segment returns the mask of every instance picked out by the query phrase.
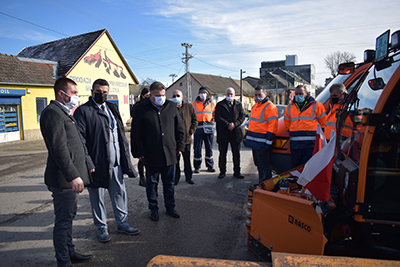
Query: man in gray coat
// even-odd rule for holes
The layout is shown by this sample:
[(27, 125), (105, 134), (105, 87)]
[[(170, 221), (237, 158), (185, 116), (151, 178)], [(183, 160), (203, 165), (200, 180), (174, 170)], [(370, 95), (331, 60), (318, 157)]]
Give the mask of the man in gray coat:
[(88, 188), (92, 210), (94, 223), (98, 230), (98, 238), (100, 242), (108, 242), (110, 238), (108, 231), (106, 212), (104, 202), (104, 197), (105, 189), (107, 189), (110, 197), (114, 215), (117, 225), (118, 232), (133, 235), (139, 234), (140, 230), (129, 225), (128, 220), (127, 194), (123, 174), (126, 174), (131, 177), (135, 177), (136, 173), (130, 159), (129, 144), (125, 135), (124, 128), (117, 106), (106, 100), (109, 92), (109, 85), (107, 81), (103, 79), (98, 79), (93, 83), (92, 90), (92, 95), (86, 103), (82, 105), (75, 111), (74, 115), (88, 152), (87, 161), (92, 174), (93, 180)]
[(93, 255), (83, 255), (76, 252), (72, 240), (72, 223), (77, 211), (77, 194), (84, 190), (84, 186), (90, 183), (90, 175), (85, 156), (85, 149), (75, 121), (71, 114), (71, 110), (78, 105), (79, 100), (76, 84), (73, 80), (66, 78), (59, 78), (55, 83), (54, 87), (56, 100), (51, 102), (43, 111), (40, 118), (40, 127), (48, 152), (47, 163), (44, 176), (45, 182), (48, 188), (52, 193), (55, 217), (55, 222), (53, 230), (53, 242), (58, 266), (72, 266), (71, 262), (82, 262), (90, 259)]

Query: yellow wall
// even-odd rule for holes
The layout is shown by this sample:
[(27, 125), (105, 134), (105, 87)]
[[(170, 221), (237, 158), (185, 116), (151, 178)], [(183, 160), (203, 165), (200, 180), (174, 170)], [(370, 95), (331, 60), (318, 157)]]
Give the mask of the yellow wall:
[[(104, 34), (77, 64), (67, 76), (77, 83), (78, 93), (80, 97), (80, 103), (82, 104), (88, 101), (88, 97), (91, 96), (91, 90), (93, 82), (97, 79), (100, 78), (107, 80), (110, 84), (109, 91), (109, 99), (118, 99), (119, 108), (124, 124), (130, 117), (129, 94), (129, 84), (136, 84), (111, 42), (107, 35)], [(108, 59), (119, 66), (115, 66), (114, 64), (105, 62)], [(97, 53), (97, 58), (101, 58), (101, 62), (95, 60), (96, 55)]]

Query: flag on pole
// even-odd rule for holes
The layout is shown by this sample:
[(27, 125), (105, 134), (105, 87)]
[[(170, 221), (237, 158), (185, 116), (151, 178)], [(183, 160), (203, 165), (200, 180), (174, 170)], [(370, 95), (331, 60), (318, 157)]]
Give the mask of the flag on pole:
[(322, 145), (322, 140), (325, 139), (325, 146), (313, 155), (310, 159), (305, 165), (303, 170), (301, 173), (297, 183), (303, 186), (310, 191), (313, 196), (318, 200), (323, 201), (328, 201), (330, 194), (330, 188), (332, 176), (332, 168), (333, 164), (336, 140), (336, 133), (332, 130), (331, 134), (331, 138), (328, 144), (326, 144), (326, 140), (324, 135), (322, 131), (319, 132), (316, 139), (317, 141), (319, 137)]

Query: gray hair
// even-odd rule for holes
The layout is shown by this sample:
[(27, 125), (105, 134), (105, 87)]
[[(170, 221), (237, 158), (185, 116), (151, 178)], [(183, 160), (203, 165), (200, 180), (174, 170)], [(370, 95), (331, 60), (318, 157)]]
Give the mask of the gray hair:
[(228, 87), (225, 92), (225, 95), (228, 91), (232, 91), (235, 95), (235, 91), (232, 87)]

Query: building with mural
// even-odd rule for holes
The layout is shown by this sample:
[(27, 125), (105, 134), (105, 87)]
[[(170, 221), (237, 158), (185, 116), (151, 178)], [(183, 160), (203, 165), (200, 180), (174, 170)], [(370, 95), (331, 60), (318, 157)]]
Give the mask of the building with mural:
[[(0, 78), (0, 142), (4, 142), (16, 140), (41, 138), (40, 133), (39, 120), (41, 111), (55, 98), (53, 89), (53, 85), (56, 78), (64, 76), (76, 81), (81, 104), (85, 103), (91, 95), (91, 88), (94, 81), (99, 78), (105, 79), (110, 83), (108, 99), (118, 105), (123, 121), (126, 122), (130, 117), (129, 94), (129, 84), (138, 84), (138, 80), (133, 73), (106, 29), (61, 39), (46, 43), (32, 46), (23, 49), (14, 57), (6, 56), (15, 64), (20, 65), (20, 69), (10, 68), (5, 64), (0, 68), (8, 68), (8, 72), (15, 76), (11, 82), (8, 77)], [(49, 73), (38, 75), (52, 75), (47, 81), (25, 80), (32, 76), (32, 72), (24, 73), (26, 75), (17, 75), (28, 63), (32, 66), (36, 66), (36, 72), (40, 74), (41, 69), (46, 68)], [(12, 113), (15, 121), (8, 120)]]

